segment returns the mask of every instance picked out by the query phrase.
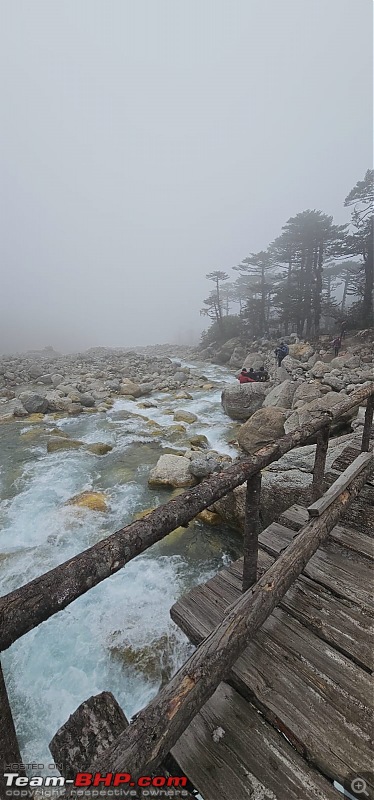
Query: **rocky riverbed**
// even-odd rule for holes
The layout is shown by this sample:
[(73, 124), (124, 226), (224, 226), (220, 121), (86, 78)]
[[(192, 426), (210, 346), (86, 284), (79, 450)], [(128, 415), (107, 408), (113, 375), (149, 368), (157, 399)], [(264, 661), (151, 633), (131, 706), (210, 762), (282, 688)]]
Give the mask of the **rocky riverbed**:
[[(225, 350), (224, 364), (215, 364), (216, 356), (192, 350), (167, 346), (127, 350), (93, 349), (82, 354), (60, 355), (50, 350), (0, 358), (0, 586), (3, 594), (51, 568), (201, 480), (318, 414), (321, 405), (328, 407), (373, 378), (372, 331), (347, 339), (337, 360), (323, 343), (290, 342), (290, 352), (279, 369), (274, 367), (274, 342), (259, 341), (238, 355), (238, 343), (232, 342)], [(129, 717), (145, 704), (185, 658), (191, 647), (169, 618), (170, 605), (194, 583), (204, 580), (241, 551), (244, 487), (240, 487), (194, 521), (171, 535), (46, 623), (23, 637), (4, 654), (4, 667), (24, 759), (48, 762), (47, 742), (83, 699), (105, 689), (111, 689)], [(262, 473), (264, 525), (293, 502), (309, 500), (315, 447), (295, 449)], [(358, 408), (329, 444), (328, 464), (361, 433), (364, 408)], [(244, 363), (256, 369), (264, 364), (271, 374), (269, 383), (239, 385), (235, 376)]]

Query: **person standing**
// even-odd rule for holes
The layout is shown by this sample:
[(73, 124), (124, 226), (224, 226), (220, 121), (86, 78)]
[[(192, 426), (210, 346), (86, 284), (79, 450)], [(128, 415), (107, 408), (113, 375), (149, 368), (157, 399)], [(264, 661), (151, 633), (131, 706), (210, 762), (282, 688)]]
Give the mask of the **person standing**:
[(337, 337), (333, 340), (332, 345), (334, 348), (334, 355), (336, 358), (339, 354), (339, 352), (341, 345), (341, 338), (339, 337)]
[(347, 323), (344, 319), (341, 323), (340, 338), (342, 340), (344, 340), (346, 335), (346, 331)]
[(280, 346), (276, 348), (275, 353), (275, 354), (277, 358), (278, 367), (280, 367), (283, 360), (289, 353), (289, 349), (287, 345), (283, 342), (281, 342)]

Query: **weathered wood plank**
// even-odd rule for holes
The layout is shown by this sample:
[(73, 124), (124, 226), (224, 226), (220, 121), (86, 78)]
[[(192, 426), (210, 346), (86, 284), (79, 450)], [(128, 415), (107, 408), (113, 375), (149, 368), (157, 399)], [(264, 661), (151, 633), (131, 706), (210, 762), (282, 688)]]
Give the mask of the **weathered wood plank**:
[(228, 609), (222, 621), (191, 656), (171, 680), (146, 707), (139, 712), (136, 719), (96, 763), (90, 766), (92, 770), (120, 770), (124, 762), (131, 774), (138, 776), (144, 769), (151, 770), (161, 763), (196, 714), (213, 694), (219, 683), (227, 674), (245, 647), (274, 609), (338, 520), (343, 508), (347, 507), (360, 490), (370, 472), (368, 467), (354, 479), (352, 483), (321, 517), (312, 520), (258, 582)]
[[(278, 731), (268, 724), (253, 705), (245, 700), (228, 684), (222, 683), (192, 722), (173, 749), (173, 754), (180, 765), (206, 800), (245, 800), (263, 797), (278, 800), (298, 800), (307, 796), (309, 800), (339, 800), (339, 795), (330, 783), (298, 754)], [(224, 733), (218, 741), (214, 741), (213, 732), (220, 728)]]
[[(361, 554), (372, 560), (374, 559), (374, 539), (366, 534), (344, 525), (338, 524), (330, 533), (329, 538), (349, 549)], [(294, 505), (282, 514), (279, 521), (284, 526), (290, 528), (294, 531), (299, 531), (307, 522), (309, 517), (306, 509), (298, 505)]]
[(310, 517), (320, 516), (334, 501), (350, 483), (352, 479), (358, 475), (372, 460), (372, 454), (364, 452), (360, 454), (346, 469), (328, 490), (324, 494), (324, 495), (308, 507), (308, 512)]
[[(280, 607), (292, 615), (314, 633), (367, 670), (374, 670), (374, 611), (343, 598), (338, 598), (322, 585), (301, 574), (280, 603)], [(196, 646), (218, 622), (217, 612), (224, 614), (226, 609), (240, 593), (242, 558), (219, 573), (206, 583), (196, 587), (174, 604), (171, 610), (172, 618)], [(228, 574), (235, 569), (235, 584), (229, 585)], [(184, 620), (192, 613), (191, 624), (187, 631)]]
[[(321, 646), (321, 639), (291, 616), (280, 609), (276, 609), (234, 665), (229, 678), (230, 683), (245, 697), (255, 703), (270, 722), (284, 732), (296, 748), (332, 779), (343, 779), (349, 771), (370, 769), (371, 751), (370, 736), (372, 728), (372, 712), (369, 708), (372, 696), (370, 675), (327, 643)], [(209, 624), (215, 626), (225, 612), (216, 605), (209, 608)], [(193, 630), (186, 614), (181, 627), (193, 641), (198, 642), (197, 631)], [(176, 620), (182, 617), (181, 600), (177, 615), (175, 605), (171, 616)]]
[[(340, 526), (336, 526), (305, 568), (304, 574), (329, 589), (337, 595), (361, 605), (367, 605), (370, 609), (374, 607), (372, 584), (373, 540), (364, 534), (356, 534)], [(278, 523), (273, 523), (260, 534), (259, 540), (262, 547), (274, 557), (278, 557), (291, 543), (298, 534), (285, 526)], [(283, 520), (289, 519), (291, 523), (296, 525), (303, 520), (304, 514), (294, 507), (289, 512), (285, 512), (282, 516)]]

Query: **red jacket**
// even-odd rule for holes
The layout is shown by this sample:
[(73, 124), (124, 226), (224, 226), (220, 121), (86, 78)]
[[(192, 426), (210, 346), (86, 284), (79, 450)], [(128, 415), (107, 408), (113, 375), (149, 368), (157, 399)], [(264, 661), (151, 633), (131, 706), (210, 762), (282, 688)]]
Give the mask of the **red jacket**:
[(238, 379), (241, 384), (243, 383), (250, 382), (255, 382), (254, 379), (253, 379), (246, 375), (243, 375), (241, 372), (238, 378)]

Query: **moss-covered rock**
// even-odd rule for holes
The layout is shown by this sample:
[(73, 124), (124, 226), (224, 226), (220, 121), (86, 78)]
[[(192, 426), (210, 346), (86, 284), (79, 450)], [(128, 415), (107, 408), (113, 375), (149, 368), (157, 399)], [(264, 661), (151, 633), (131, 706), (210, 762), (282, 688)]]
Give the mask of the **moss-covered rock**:
[(105, 443), (100, 442), (87, 445), (85, 449), (89, 452), (93, 454), (101, 456), (105, 455), (113, 449), (112, 445)]
[(105, 512), (108, 510), (107, 499), (104, 493), (100, 492), (95, 492), (85, 491), (71, 498), (67, 503), (67, 505), (71, 505), (99, 512)]
[(58, 436), (49, 439), (47, 443), (47, 453), (53, 453), (62, 450), (75, 450), (84, 447), (84, 443), (78, 440), (73, 439), (63, 438)]

